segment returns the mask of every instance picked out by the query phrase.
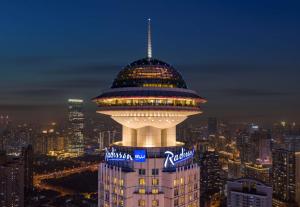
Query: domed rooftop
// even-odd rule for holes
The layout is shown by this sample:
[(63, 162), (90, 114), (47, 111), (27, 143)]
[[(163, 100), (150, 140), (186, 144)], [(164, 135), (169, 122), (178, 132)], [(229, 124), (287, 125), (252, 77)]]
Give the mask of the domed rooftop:
[(135, 87), (151, 87), (172, 88), (187, 88), (186, 84), (179, 72), (175, 70), (172, 66), (162, 61), (152, 58), (144, 58), (133, 62), (120, 71), (113, 83), (111, 88)]

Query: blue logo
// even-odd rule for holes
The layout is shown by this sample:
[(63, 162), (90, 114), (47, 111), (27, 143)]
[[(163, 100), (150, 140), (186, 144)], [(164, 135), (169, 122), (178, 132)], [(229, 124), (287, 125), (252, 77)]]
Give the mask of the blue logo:
[(145, 162), (146, 158), (146, 151), (144, 150), (134, 150), (134, 161), (137, 162)]

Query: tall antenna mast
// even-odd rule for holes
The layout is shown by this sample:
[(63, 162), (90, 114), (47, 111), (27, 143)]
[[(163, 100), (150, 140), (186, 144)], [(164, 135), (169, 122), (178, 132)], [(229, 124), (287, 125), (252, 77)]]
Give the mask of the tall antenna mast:
[(148, 39), (147, 44), (147, 56), (149, 59), (152, 58), (152, 49), (151, 34), (151, 20), (149, 17), (148, 22), (148, 30), (147, 35)]

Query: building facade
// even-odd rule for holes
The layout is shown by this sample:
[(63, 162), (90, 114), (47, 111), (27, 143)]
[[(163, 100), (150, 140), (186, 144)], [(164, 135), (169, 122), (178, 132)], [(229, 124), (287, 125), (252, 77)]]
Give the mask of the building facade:
[(200, 198), (201, 206), (210, 206), (211, 204), (211, 199), (217, 200), (214, 198), (219, 197), (220, 199), (223, 186), (223, 183), (221, 177), (221, 172), (222, 170), (221, 165), (219, 161), (219, 154), (215, 151), (206, 150), (202, 155), (201, 153), (199, 162), (200, 170)]
[(248, 179), (242, 178), (240, 179), (227, 181), (227, 206), (230, 207), (251, 207), (249, 206), (256, 207), (271, 207), (272, 205), (272, 187), (258, 181), (252, 179)]
[(273, 195), (275, 200), (274, 205), (277, 206), (291, 206), (296, 204), (300, 205), (300, 151), (296, 150), (294, 145), (290, 145), (283, 148), (279, 148), (273, 149), (273, 160), (272, 175)]
[(114, 81), (111, 88), (94, 99), (98, 106), (98, 113), (106, 114), (122, 125), (122, 141), (116, 142), (109, 147), (105, 149), (105, 161), (99, 165), (99, 195), (98, 203), (99, 207), (118, 206), (162, 206), (166, 207), (179, 206), (185, 206), (194, 207), (199, 206), (199, 166), (193, 162), (194, 149), (187, 147), (184, 143), (176, 141), (176, 125), (185, 120), (188, 116), (201, 113), (200, 104), (206, 101), (195, 92), (186, 88), (186, 84), (181, 75), (170, 65), (162, 61), (152, 58), (150, 19), (148, 25), (148, 44), (147, 57), (131, 63), (122, 70)]
[(24, 167), (23, 160), (19, 158), (15, 158), (7, 157), (4, 152), (3, 154), (1, 151), (0, 160), (0, 206), (5, 207), (23, 207), (24, 205)]

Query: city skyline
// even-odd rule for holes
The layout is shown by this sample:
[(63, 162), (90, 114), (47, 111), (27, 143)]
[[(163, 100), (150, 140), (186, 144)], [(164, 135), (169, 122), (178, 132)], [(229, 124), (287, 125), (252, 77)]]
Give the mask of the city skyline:
[(0, 20), (1, 24), (0, 43), (0, 146), (0, 206), (31, 207), (49, 206), (70, 207), (180, 207), (300, 207), (300, 109), (299, 59), (300, 49), (300, 2), (264, 1), (238, 2), (208, 1), (112, 1), (48, 1), (17, 1), (0, 3)]
[[(4, 3), (2, 15), (4, 32), (0, 41), (2, 45), (0, 67), (4, 81), (0, 82), (1, 89), (0, 114), (9, 115), (14, 120), (36, 121), (63, 120), (65, 117), (64, 113), (53, 113), (54, 111), (67, 112), (67, 98), (81, 98), (85, 100), (87, 113), (92, 113), (96, 110), (89, 100), (107, 86), (112, 84), (111, 80), (124, 65), (137, 58), (146, 51), (146, 38), (141, 34), (147, 30), (141, 30), (146, 19), (150, 16), (155, 27), (153, 50), (153, 55), (169, 62), (182, 73), (191, 87), (208, 99), (209, 103), (204, 106), (205, 111), (204, 115), (234, 120), (273, 121), (285, 120), (290, 121), (299, 121), (300, 113), (296, 106), (300, 103), (298, 79), (300, 62), (297, 57), (300, 47), (298, 23), (300, 18), (298, 12), (299, 4), (290, 2), (283, 4), (276, 1), (271, 4), (256, 1), (249, 3), (225, 3), (191, 2), (187, 4), (175, 3), (149, 4), (145, 2), (138, 4), (130, 3), (126, 4), (102, 3), (92, 1), (88, 4), (75, 2), (71, 5), (63, 1), (59, 6), (52, 3), (39, 4), (27, 3)], [(8, 12), (13, 12), (18, 15), (8, 17)], [(175, 49), (176, 44), (180, 50)]]

